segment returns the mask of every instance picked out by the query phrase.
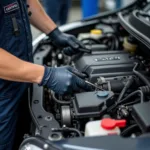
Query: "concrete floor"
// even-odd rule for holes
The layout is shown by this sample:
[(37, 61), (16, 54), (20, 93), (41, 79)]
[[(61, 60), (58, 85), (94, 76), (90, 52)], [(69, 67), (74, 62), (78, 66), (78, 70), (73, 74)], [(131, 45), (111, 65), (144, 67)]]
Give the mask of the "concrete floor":
[[(68, 22), (72, 22), (78, 20), (80, 20), (82, 17), (81, 11), (80, 7), (72, 7), (70, 11), (69, 18), (68, 17)], [(41, 32), (32, 26), (31, 26), (33, 38), (33, 40), (41, 34)]]

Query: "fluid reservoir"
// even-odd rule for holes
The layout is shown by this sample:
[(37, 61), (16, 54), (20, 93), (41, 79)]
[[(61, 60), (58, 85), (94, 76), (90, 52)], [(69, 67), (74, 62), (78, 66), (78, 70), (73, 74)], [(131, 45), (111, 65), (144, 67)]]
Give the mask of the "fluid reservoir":
[(136, 52), (138, 46), (135, 39), (131, 36), (124, 38), (124, 40), (123, 44), (124, 50), (125, 50), (133, 54)]
[(92, 121), (87, 123), (85, 129), (85, 135), (86, 137), (93, 136), (98, 136), (113, 135), (120, 135), (120, 128), (124, 128), (126, 125), (126, 120), (117, 120), (106, 118), (105, 119), (97, 121)]
[(90, 38), (98, 40), (102, 35), (103, 31), (102, 33), (102, 30), (98, 29), (94, 29), (92, 30), (88, 33), (80, 33), (78, 36), (78, 40), (81, 40)]
[(95, 29), (91, 30), (90, 34), (91, 32), (91, 38), (98, 40), (102, 35), (102, 30), (98, 29)]

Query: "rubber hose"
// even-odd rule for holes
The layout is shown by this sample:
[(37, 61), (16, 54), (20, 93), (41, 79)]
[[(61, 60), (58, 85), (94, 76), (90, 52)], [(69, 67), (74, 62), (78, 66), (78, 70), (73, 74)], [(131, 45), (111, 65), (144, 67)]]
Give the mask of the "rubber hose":
[(120, 102), (118, 101), (122, 101), (121, 100), (124, 96), (124, 95), (133, 83), (134, 82), (134, 78), (131, 76), (130, 75), (129, 79), (125, 85), (119, 96), (117, 101)]
[(138, 94), (140, 94), (140, 97), (141, 103), (144, 103), (144, 95), (142, 91), (138, 90), (139, 91), (136, 91), (130, 94), (125, 98), (118, 103), (117, 105), (127, 102), (130, 98)]
[(56, 98), (54, 92), (52, 92), (52, 99), (57, 103), (63, 105), (68, 105), (72, 102), (70, 101), (63, 101)]
[(142, 74), (140, 72), (136, 71), (136, 69), (138, 66), (137, 62), (133, 70), (134, 74), (138, 76), (146, 85), (150, 87), (150, 83), (148, 79)]
[(139, 125), (135, 124), (133, 125), (132, 125), (126, 129), (120, 134), (123, 136), (125, 136), (129, 134), (133, 129), (139, 127), (137, 126)]

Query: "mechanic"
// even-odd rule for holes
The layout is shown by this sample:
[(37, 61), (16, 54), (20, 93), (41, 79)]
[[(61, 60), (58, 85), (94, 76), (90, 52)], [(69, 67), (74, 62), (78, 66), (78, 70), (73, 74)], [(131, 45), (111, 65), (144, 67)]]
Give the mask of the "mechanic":
[[(72, 73), (74, 69), (70, 67), (50, 68), (50, 67), (33, 64), (32, 51), (32, 40), (29, 21), (36, 27), (40, 30), (47, 34), (52, 40), (54, 44), (63, 49), (65, 54), (72, 55), (78, 53), (78, 48), (83, 46), (74, 36), (62, 33), (57, 27), (55, 23), (50, 19), (41, 6), (38, 0), (0, 0), (0, 150), (12, 150), (16, 127), (17, 117), (17, 111), (19, 103), (25, 91), (29, 85), (28, 83), (36, 83), (40, 86), (46, 86), (51, 89), (55, 92), (61, 94), (68, 92), (72, 92), (77, 91), (80, 89), (88, 90), (88, 86), (83, 80)], [(28, 12), (33, 12), (29, 20)]]

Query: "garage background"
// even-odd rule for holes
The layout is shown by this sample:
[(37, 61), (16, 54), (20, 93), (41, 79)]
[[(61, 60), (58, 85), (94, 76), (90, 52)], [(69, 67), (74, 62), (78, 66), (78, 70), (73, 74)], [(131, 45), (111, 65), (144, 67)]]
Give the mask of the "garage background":
[[(77, 20), (81, 20), (82, 18), (82, 10), (80, 2), (82, 0), (72, 0), (72, 5), (69, 16), (68, 21), (68, 22), (72, 22)], [(101, 12), (105, 11), (109, 11), (110, 10), (115, 9), (116, 1), (118, 0), (99, 0), (99, 7), (101, 8), (99, 8)], [(42, 33), (33, 27), (31, 27), (32, 29), (33, 39), (34, 39), (40, 35)], [(121, 0), (122, 4), (122, 6), (124, 6), (132, 2), (133, 1), (135, 0)]]

